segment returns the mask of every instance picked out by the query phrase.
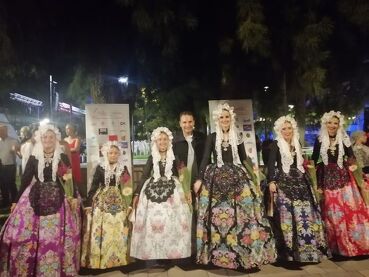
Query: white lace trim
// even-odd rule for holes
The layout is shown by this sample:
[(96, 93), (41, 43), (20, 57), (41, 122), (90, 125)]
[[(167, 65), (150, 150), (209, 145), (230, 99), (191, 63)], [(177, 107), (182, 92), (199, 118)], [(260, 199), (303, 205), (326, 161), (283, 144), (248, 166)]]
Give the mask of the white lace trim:
[(321, 119), (321, 128), (320, 133), (318, 139), (321, 143), (320, 154), (323, 162), (326, 166), (328, 163), (328, 152), (330, 145), (330, 140), (326, 124), (332, 117), (337, 117), (339, 120), (339, 127), (337, 131), (335, 142), (338, 146), (338, 154), (337, 165), (341, 168), (343, 168), (344, 146), (349, 147), (351, 146), (351, 142), (349, 137), (343, 127), (344, 125), (344, 117), (339, 111), (335, 112), (336, 111), (330, 111), (329, 113), (325, 113)]
[(236, 114), (233, 112), (234, 108), (227, 103), (217, 105), (219, 106), (213, 112), (213, 120), (215, 121), (216, 131), (216, 137), (215, 148), (217, 155), (217, 167), (223, 166), (224, 164), (222, 157), (222, 151), (221, 146), (223, 139), (224, 134), (220, 126), (218, 121), (221, 114), (224, 109), (230, 113), (231, 121), (229, 132), (229, 138), (228, 136), (230, 147), (231, 145), (233, 160), (233, 164), (237, 165), (241, 164), (238, 152), (238, 144), (242, 143), (241, 139), (238, 136), (238, 131), (235, 125), (235, 118)]
[(167, 134), (169, 139), (169, 143), (166, 155), (166, 161), (165, 165), (164, 176), (169, 180), (172, 176), (172, 169), (175, 158), (172, 145), (173, 137), (172, 133), (168, 128), (164, 127), (157, 127), (153, 132), (151, 136), (151, 154), (153, 158), (153, 172), (154, 182), (158, 181), (161, 177), (160, 172), (159, 163), (161, 160), (161, 156), (156, 144), (156, 141), (161, 133), (163, 133)]
[[(101, 165), (104, 170), (104, 183), (106, 188), (108, 188), (110, 184), (111, 177), (115, 175), (115, 186), (119, 186), (120, 182), (120, 178), (122, 173), (124, 170), (123, 155), (123, 151), (118, 142), (116, 141), (108, 141), (102, 146), (101, 150), (104, 159), (102, 164)], [(118, 148), (120, 153), (120, 155), (116, 164), (112, 169), (111, 167), (108, 158), (108, 153), (112, 146), (114, 146)]]
[(38, 160), (38, 179), (42, 182), (44, 182), (44, 170), (45, 166), (44, 151), (43, 146), (41, 140), (42, 136), (48, 131), (54, 132), (56, 136), (56, 143), (52, 161), (52, 179), (55, 183), (57, 175), (58, 165), (61, 158), (61, 153), (63, 153), (62, 149), (59, 143), (61, 136), (59, 130), (55, 126), (50, 124), (41, 125), (35, 133), (35, 144), (32, 151), (32, 155)]
[(112, 168), (109, 163), (110, 162), (104, 162), (104, 163), (102, 166), (104, 170), (104, 181), (105, 187), (109, 187), (111, 178), (113, 176), (115, 176), (115, 186), (118, 187), (120, 183), (120, 179), (121, 175), (124, 170), (124, 165), (121, 163), (116, 163)]
[(290, 150), (290, 145), (286, 142), (281, 133), (281, 129), (283, 124), (287, 122), (291, 123), (293, 130), (293, 136), (292, 140), (291, 145), (295, 147), (297, 167), (301, 172), (305, 172), (303, 165), (304, 160), (302, 154), (301, 146), (299, 142), (299, 135), (296, 120), (288, 115), (280, 117), (274, 124), (274, 128), (276, 135), (277, 145), (278, 145), (281, 157), (282, 169), (285, 173), (289, 173), (291, 164), (292, 166), (294, 159)]

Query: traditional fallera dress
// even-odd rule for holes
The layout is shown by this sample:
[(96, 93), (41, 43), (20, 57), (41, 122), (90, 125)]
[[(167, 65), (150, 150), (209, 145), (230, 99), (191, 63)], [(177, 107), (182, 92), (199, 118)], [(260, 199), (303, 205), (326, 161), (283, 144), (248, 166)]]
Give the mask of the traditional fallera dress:
[(118, 164), (114, 169), (110, 169), (108, 165), (101, 165), (97, 166), (89, 193), (87, 206), (91, 206), (91, 213), (85, 214), (85, 219), (83, 227), (83, 237), (81, 266), (91, 268), (98, 268), (102, 269), (126, 265), (130, 262), (128, 250), (129, 248), (129, 237), (130, 225), (127, 218), (128, 208), (131, 201), (132, 191), (132, 183), (129, 175), (122, 165)]
[[(260, 189), (257, 184), (253, 182), (243, 166), (235, 163), (231, 145), (221, 147), (221, 153), (216, 152), (216, 132), (207, 137), (204, 156), (200, 169), (200, 176), (202, 180), (202, 188), (199, 198), (199, 202), (197, 226), (197, 262), (203, 264), (211, 263), (220, 267), (232, 269), (242, 268), (246, 269), (273, 262), (276, 258), (275, 244), (270, 225), (267, 219), (263, 217), (264, 209)], [(245, 161), (247, 159), (243, 143), (235, 147), (241, 161)], [(210, 164), (211, 153), (213, 153), (214, 160), (217, 161), (217, 155), (221, 155), (224, 164), (220, 166), (216, 163)]]
[[(274, 181), (277, 186), (277, 191), (274, 195), (270, 196), (269, 189), (266, 187), (266, 198), (273, 197), (275, 207), (271, 222), (276, 240), (278, 255), (281, 260), (305, 262), (319, 262), (330, 255), (325, 235), (324, 224), (321, 217), (321, 213), (319, 205), (316, 201), (311, 181), (302, 165), (298, 165), (297, 160), (297, 156), (302, 154), (298, 151), (291, 152), (291, 159), (292, 165), (283, 164), (282, 159), (282, 155), (286, 155), (280, 149), (279, 144), (282, 143), (277, 140), (271, 146), (270, 154), (268, 164), (268, 183)], [(266, 201), (268, 206), (271, 201)]]
[(160, 173), (160, 177), (156, 179), (151, 173), (154, 165), (152, 156), (150, 156), (145, 167), (142, 177), (143, 183), (136, 189), (135, 193), (139, 194), (139, 199), (135, 214), (135, 220), (133, 227), (131, 245), (131, 256), (143, 260), (168, 259), (179, 259), (191, 256), (191, 214), (189, 205), (186, 200), (182, 186), (178, 179), (176, 167), (174, 163), (171, 169), (171, 175), (166, 170), (166, 162), (160, 161), (158, 165)]
[(349, 161), (354, 159), (353, 150), (348, 142), (339, 141), (333, 148), (327, 148), (325, 154), (326, 158), (322, 158), (323, 162), (318, 163), (319, 159), (322, 155), (321, 151), (322, 143), (317, 139), (315, 142), (312, 158), (317, 165), (317, 172), (318, 186), (323, 190), (322, 217), (325, 223), (328, 239), (328, 244), (333, 253), (345, 256), (369, 255), (369, 209), (364, 202), (352, 173), (349, 169)]
[[(39, 162), (34, 156), (30, 156), (23, 174), (19, 200), (14, 210), (4, 225), (0, 234), (0, 276), (74, 276), (78, 275), (80, 256), (80, 201), (77, 191), (72, 187), (71, 176), (66, 173), (70, 165), (66, 155), (60, 153), (60, 160), (56, 165), (46, 162), (43, 172), (43, 180), (39, 180), (38, 167)], [(52, 176), (52, 170), (54, 166), (58, 167), (57, 176)], [(36, 182), (30, 183), (34, 177)]]

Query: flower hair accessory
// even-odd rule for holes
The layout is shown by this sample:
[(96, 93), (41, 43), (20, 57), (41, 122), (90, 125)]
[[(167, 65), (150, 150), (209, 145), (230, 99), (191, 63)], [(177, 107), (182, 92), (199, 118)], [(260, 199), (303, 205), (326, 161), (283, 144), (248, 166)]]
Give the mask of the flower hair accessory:
[(332, 110), (329, 112), (324, 113), (321, 119), (321, 123), (322, 125), (327, 123), (333, 118), (331, 117), (335, 117), (339, 119), (339, 125), (342, 129), (345, 123), (345, 119), (343, 115), (342, 115), (340, 111), (334, 111)]
[(283, 137), (281, 132), (282, 130), (283, 124), (287, 122), (291, 124), (293, 131), (293, 135), (291, 144), (295, 147), (297, 162), (297, 167), (301, 172), (305, 172), (303, 165), (303, 160), (301, 147), (299, 141), (299, 136), (297, 124), (296, 120), (292, 117), (288, 115), (282, 116), (275, 121), (274, 126), (274, 130), (276, 134), (276, 138), (279, 149), (281, 155), (282, 169), (285, 173), (289, 173), (290, 167), (293, 163), (294, 159), (291, 153), (289, 145)]
[(52, 124), (46, 124), (44, 125), (40, 125), (38, 129), (35, 132), (35, 136), (34, 138), (36, 142), (41, 142), (41, 139), (44, 134), (48, 131), (52, 131), (56, 136), (57, 140), (60, 141), (61, 139), (61, 134), (58, 128)]
[(220, 167), (224, 164), (222, 157), (222, 150), (221, 146), (223, 139), (223, 132), (219, 124), (219, 119), (223, 111), (229, 112), (231, 120), (229, 132), (228, 142), (232, 149), (233, 163), (236, 165), (242, 164), (239, 157), (237, 145), (241, 143), (241, 142), (238, 136), (238, 131), (235, 125), (235, 119), (236, 115), (234, 112), (234, 108), (227, 103), (222, 103), (224, 104), (219, 104), (213, 112), (213, 120), (215, 121), (216, 131), (216, 143), (215, 147), (217, 154), (217, 166)]
[[(116, 184), (114, 185), (118, 186), (120, 182), (120, 177), (123, 171), (124, 171), (123, 156), (122, 148), (120, 146), (118, 142), (118, 136), (114, 135), (109, 135), (108, 140), (106, 143), (104, 143), (101, 149), (101, 152), (103, 156), (103, 161), (101, 165), (104, 169), (104, 183), (107, 189), (109, 187), (111, 178), (113, 176), (115, 176), (115, 180)], [(108, 154), (110, 150), (113, 146), (114, 147), (118, 149), (120, 154), (116, 166), (111, 166), (108, 158)]]
[(218, 120), (221, 114), (224, 110), (228, 111), (230, 114), (231, 119), (231, 123), (233, 123), (235, 122), (235, 118), (236, 114), (234, 112), (234, 107), (231, 106), (227, 103), (222, 103), (224, 104), (219, 104), (215, 110), (213, 110), (212, 116), (213, 114), (213, 119), (215, 122), (215, 124), (218, 124)]
[(166, 127), (159, 127), (155, 129), (154, 129), (151, 136), (151, 144), (155, 143), (161, 133), (166, 133), (170, 141), (171, 144), (173, 139), (173, 136), (172, 132)]
[(161, 159), (161, 156), (158, 148), (156, 142), (159, 137), (161, 133), (163, 133), (167, 135), (169, 139), (169, 143), (166, 155), (166, 160), (164, 174), (169, 180), (172, 176), (172, 171), (173, 163), (175, 159), (173, 151), (172, 144), (173, 136), (171, 131), (166, 127), (158, 127), (152, 132), (151, 139), (151, 154), (153, 158), (153, 172), (154, 182), (158, 181), (161, 177), (160, 172), (159, 163)]
[(344, 124), (345, 122), (344, 117), (340, 111), (331, 111), (324, 114), (321, 119), (321, 128), (320, 133), (318, 139), (321, 143), (320, 155), (324, 164), (327, 165), (328, 163), (328, 150), (331, 144), (326, 124), (334, 117), (339, 120), (339, 126), (334, 143), (334, 144), (338, 145), (338, 154), (337, 165), (341, 168), (343, 168), (344, 144), (347, 147), (351, 146), (351, 142), (349, 137), (344, 128)]
[(38, 161), (38, 179), (42, 182), (44, 182), (44, 174), (45, 162), (44, 151), (42, 143), (42, 139), (43, 135), (45, 135), (48, 130), (54, 133), (56, 137), (56, 142), (52, 160), (52, 179), (55, 183), (57, 177), (58, 165), (60, 160), (60, 156), (63, 151), (61, 147), (59, 142), (61, 139), (61, 135), (59, 129), (55, 126), (51, 124), (44, 124), (46, 125), (41, 125), (35, 133), (35, 144), (33, 149), (32, 154)]

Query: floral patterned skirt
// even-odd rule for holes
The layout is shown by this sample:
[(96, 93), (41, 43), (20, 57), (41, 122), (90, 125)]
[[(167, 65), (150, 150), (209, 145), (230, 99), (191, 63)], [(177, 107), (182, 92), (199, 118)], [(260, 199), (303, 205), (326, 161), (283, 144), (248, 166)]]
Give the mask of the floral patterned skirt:
[(315, 200), (310, 182), (307, 176), (296, 168), (291, 168), (289, 174), (276, 170), (278, 192), (274, 195), (275, 207), (275, 212), (271, 222), (274, 231), (279, 257), (283, 260), (305, 262), (320, 262), (322, 259), (330, 256), (328, 248), (320, 210)]
[(329, 164), (324, 167), (324, 179), (329, 180), (342, 179), (342, 176), (348, 176), (347, 181), (343, 187), (340, 184), (337, 188), (325, 186), (324, 193), (324, 199), (322, 205), (322, 216), (326, 226), (329, 247), (333, 253), (345, 256), (369, 255), (369, 207), (366, 206), (361, 196), (353, 176), (351, 172), (346, 168), (339, 168), (337, 164)]
[(143, 186), (139, 198), (135, 220), (133, 227), (131, 243), (131, 256), (142, 260), (163, 259), (177, 259), (189, 257), (191, 254), (191, 222), (192, 216), (182, 186), (177, 179), (172, 177), (172, 179), (165, 181), (153, 182), (152, 178), (148, 179)]
[(260, 189), (254, 184), (250, 180), (243, 168), (230, 164), (226, 164), (219, 168), (214, 164), (208, 166), (205, 172), (203, 184), (199, 200), (197, 227), (197, 262), (203, 264), (211, 263), (217, 266), (231, 269), (256, 267), (263, 264), (274, 262), (276, 258), (275, 244), (272, 233), (271, 228), (267, 219), (263, 217), (263, 208)]
[(84, 217), (83, 232), (82, 255), (81, 258), (81, 266), (84, 267), (102, 269), (126, 265), (129, 263), (128, 253), (129, 229), (129, 223), (127, 217), (127, 205), (125, 204), (119, 187), (115, 186), (101, 187), (97, 190), (93, 200), (91, 213), (85, 213)]
[(15, 209), (6, 222), (0, 234), (0, 276), (74, 276), (78, 275), (80, 256), (80, 215), (79, 211), (80, 203), (80, 199), (74, 199), (77, 203), (77, 210), (73, 210), (67, 198), (65, 198), (63, 204), (56, 213), (44, 216), (36, 216), (28, 198), (33, 185), (30, 185), (22, 195)]

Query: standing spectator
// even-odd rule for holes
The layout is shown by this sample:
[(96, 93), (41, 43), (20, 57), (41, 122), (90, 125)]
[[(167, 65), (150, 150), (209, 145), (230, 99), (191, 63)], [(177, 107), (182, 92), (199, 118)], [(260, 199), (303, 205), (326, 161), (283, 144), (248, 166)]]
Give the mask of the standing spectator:
[(76, 129), (75, 125), (74, 125), (70, 123), (66, 125), (66, 129), (65, 129), (67, 137), (63, 139), (65, 140), (64, 141), (68, 143), (69, 148), (71, 155), (71, 160), (73, 179), (79, 189), (79, 191), (83, 197), (87, 194), (81, 192), (81, 178), (80, 157), (80, 139), (77, 135)]
[(19, 145), (17, 140), (8, 136), (8, 128), (6, 124), (0, 122), (0, 188), (2, 197), (2, 201), (0, 204), (0, 208), (9, 208), (11, 203), (15, 201), (17, 196), (16, 177), (16, 153), (19, 149)]
[(20, 130), (20, 134), (21, 144), (20, 149), (17, 153), (20, 159), (22, 159), (21, 169), (21, 173), (23, 174), (27, 162), (32, 153), (32, 151), (34, 143), (32, 130), (27, 126), (23, 126)]

